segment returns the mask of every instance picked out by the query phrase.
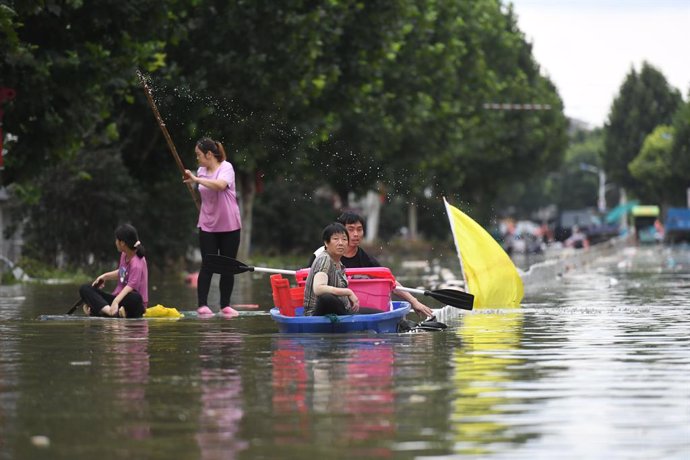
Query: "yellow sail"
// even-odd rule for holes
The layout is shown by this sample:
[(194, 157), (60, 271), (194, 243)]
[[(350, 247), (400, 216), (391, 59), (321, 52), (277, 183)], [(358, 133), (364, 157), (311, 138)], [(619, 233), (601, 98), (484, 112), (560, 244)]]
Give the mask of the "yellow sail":
[(458, 209), (448, 203), (444, 198), (445, 205), (467, 286), (467, 290), (475, 296), (474, 303), (475, 308), (494, 308), (519, 307), (524, 294), (523, 283), (515, 266), (509, 256), (490, 234), (471, 218)]

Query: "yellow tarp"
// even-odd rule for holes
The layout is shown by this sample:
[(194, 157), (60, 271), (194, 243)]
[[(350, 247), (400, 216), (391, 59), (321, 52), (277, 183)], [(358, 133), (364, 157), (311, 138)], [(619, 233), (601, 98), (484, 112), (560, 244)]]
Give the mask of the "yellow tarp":
[(510, 258), (494, 238), (475, 221), (458, 209), (451, 205), (444, 199), (446, 208), (467, 286), (467, 290), (475, 296), (474, 303), (474, 308), (494, 308), (519, 307), (524, 294), (523, 283), (515, 266)]
[(147, 318), (179, 318), (184, 316), (176, 308), (170, 307), (166, 307), (160, 304), (147, 308), (143, 316)]

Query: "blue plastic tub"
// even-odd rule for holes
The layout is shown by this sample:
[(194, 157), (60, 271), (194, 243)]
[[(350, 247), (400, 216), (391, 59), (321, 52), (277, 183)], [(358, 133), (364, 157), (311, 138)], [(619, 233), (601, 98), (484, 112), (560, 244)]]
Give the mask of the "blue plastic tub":
[(272, 318), (278, 325), (279, 331), (283, 333), (345, 333), (361, 331), (371, 331), (381, 333), (393, 333), (397, 331), (397, 324), (411, 309), (409, 302), (399, 301), (392, 301), (392, 310), (380, 313), (361, 315), (346, 315), (329, 317), (323, 316), (303, 316), (303, 307), (297, 307), (294, 317), (281, 315), (278, 308), (271, 308), (270, 313)]

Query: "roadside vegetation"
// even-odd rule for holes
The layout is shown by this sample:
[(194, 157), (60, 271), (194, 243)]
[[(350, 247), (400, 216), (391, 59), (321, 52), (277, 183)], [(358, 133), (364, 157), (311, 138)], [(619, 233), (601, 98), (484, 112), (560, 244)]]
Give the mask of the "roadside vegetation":
[(34, 264), (74, 271), (114, 260), (112, 229), (125, 220), (137, 227), (152, 264), (163, 270), (186, 268), (196, 240), (196, 209), (185, 188), (135, 75), (139, 69), (149, 78), (157, 103), (185, 165), (194, 169), (193, 143), (206, 134), (223, 141), (236, 171), (243, 216), (241, 259), (262, 255), (300, 258), (313, 249), (321, 227), (373, 189), (382, 203), (378, 238), (389, 243), (397, 238), (446, 242), (450, 237), (440, 197), (444, 196), (489, 226), (501, 215), (529, 216), (549, 205), (565, 207), (595, 205), (597, 178), (578, 169), (582, 162), (605, 168), (615, 186), (609, 201), (624, 187), (629, 196), (670, 205), (681, 202), (690, 183), (690, 106), (650, 63), (630, 72), (612, 106), (608, 124), (596, 130), (570, 130), (557, 89), (541, 71), (509, 5), (495, 0), (445, 2), (396, 0), (390, 2), (320, 1), (247, 2), (199, 0), (24, 0), (0, 5), (0, 72), (3, 86), (15, 89), (16, 97), (3, 105), (6, 156), (2, 182), (10, 194), (8, 233), (21, 230), (24, 241), (23, 255)]

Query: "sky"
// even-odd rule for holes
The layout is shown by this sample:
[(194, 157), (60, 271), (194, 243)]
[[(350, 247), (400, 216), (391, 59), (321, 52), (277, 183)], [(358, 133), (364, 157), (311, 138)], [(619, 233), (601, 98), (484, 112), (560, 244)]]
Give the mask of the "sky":
[(633, 67), (639, 72), (644, 61), (658, 69), (672, 86), (678, 89), (686, 102), (690, 88), (690, 0), (503, 0), (513, 4), (519, 27), (533, 47), (533, 55), (540, 65), (542, 73), (552, 80), (564, 102), (565, 115), (586, 122), (592, 127), (603, 126), (607, 120), (611, 105), (626, 77)]

